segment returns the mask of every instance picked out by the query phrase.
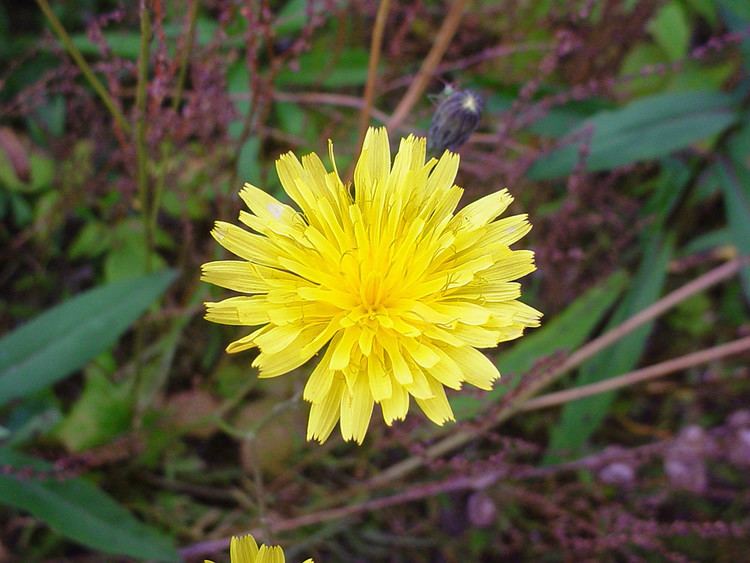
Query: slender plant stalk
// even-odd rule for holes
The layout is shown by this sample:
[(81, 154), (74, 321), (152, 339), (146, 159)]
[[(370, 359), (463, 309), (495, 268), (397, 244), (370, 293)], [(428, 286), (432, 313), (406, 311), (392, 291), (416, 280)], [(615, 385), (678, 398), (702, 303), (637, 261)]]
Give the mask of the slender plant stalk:
[[(323, 92), (286, 92), (274, 91), (273, 98), (278, 101), (285, 101), (303, 104), (318, 105), (320, 104), (354, 108), (362, 110), (365, 106), (364, 99), (354, 96)], [(386, 113), (376, 108), (371, 106), (367, 114), (385, 124), (390, 120), (390, 116)], [(250, 95), (237, 94), (230, 96), (235, 99), (248, 99)], [(397, 129), (408, 130), (404, 127), (397, 127)]]
[(171, 106), (173, 110), (177, 110), (180, 105), (186, 79), (189, 59), (191, 53), (193, 49), (196, 23), (199, 4), (199, 0), (193, 0), (190, 7), (189, 15), (188, 32), (184, 49), (181, 51), (177, 81), (174, 94), (172, 98), (172, 102)]
[(431, 77), (439, 64), (457, 30), (468, 0), (455, 0), (450, 3), (450, 8), (440, 28), (432, 46), (417, 74), (404, 96), (399, 103), (387, 125), (389, 129), (394, 130), (400, 125), (417, 102), (425, 90)]
[(136, 152), (137, 170), (137, 182), (145, 233), (146, 257), (146, 272), (152, 271), (152, 256), (154, 240), (150, 217), (151, 210), (148, 183), (148, 170), (146, 136), (146, 109), (147, 87), (151, 30), (150, 15), (146, 0), (141, 0), (140, 9), (140, 27), (141, 35), (135, 108), (136, 114), (135, 136), (134, 140)]
[(265, 490), (259, 455), (260, 453), (260, 446), (258, 443), (257, 436), (253, 435), (247, 442), (250, 449), (256, 500), (258, 509), (258, 518), (264, 535), (265, 543), (273, 543), (273, 530), (268, 519), (265, 498)]
[(689, 354), (595, 383), (544, 395), (531, 399), (520, 407), (518, 411), (527, 411), (545, 408), (565, 403), (589, 396), (632, 385), (676, 372), (750, 350), (750, 337), (734, 340), (734, 341)]
[(365, 135), (370, 122), (370, 114), (374, 99), (375, 87), (377, 80), (377, 71), (380, 57), (385, 26), (390, 6), (390, 0), (381, 0), (377, 12), (370, 49), (367, 80), (364, 93), (364, 102), (360, 114), (359, 123), (358, 148), (357, 153), (359, 153), (364, 140)]
[(423, 465), (427, 459), (433, 459), (466, 444), (491, 429), (505, 421), (521, 410), (523, 404), (540, 391), (594, 355), (644, 324), (656, 318), (676, 305), (692, 296), (737, 274), (742, 264), (747, 263), (748, 258), (731, 260), (699, 277), (672, 292), (618, 326), (580, 348), (558, 366), (547, 373), (541, 375), (518, 393), (513, 400), (502, 407), (492, 417), (479, 427), (457, 431), (430, 447), (420, 457), (412, 456), (381, 472), (371, 480), (370, 486), (379, 487), (402, 477)]
[[(145, 246), (145, 272), (151, 272), (154, 235), (151, 228), (148, 186), (147, 152), (146, 141), (146, 89), (148, 74), (150, 31), (150, 16), (147, 5), (146, 0), (141, 0), (140, 7), (140, 26), (141, 34), (136, 93), (136, 105), (135, 109), (136, 117), (134, 140), (136, 155), (136, 178), (144, 230)], [(145, 319), (141, 319), (137, 324), (135, 330), (135, 358), (136, 374), (133, 389), (134, 399), (137, 403), (139, 393), (144, 375), (144, 366), (142, 354), (147, 324)], [(138, 415), (135, 419), (135, 425), (139, 426), (143, 420)]]
[(127, 136), (130, 132), (130, 126), (119, 108), (95, 74), (78, 49), (74, 44), (60, 21), (54, 13), (47, 0), (36, 0), (37, 4), (41, 9), (53, 30), (66, 50), (88, 82), (102, 101), (114, 120), (121, 133)]
[[(185, 45), (179, 55), (179, 67), (175, 91), (172, 98), (171, 107), (173, 111), (178, 111), (182, 98), (190, 58), (193, 48), (196, 23), (199, 4), (199, 0), (194, 0), (191, 4), (189, 14), (188, 32)], [(171, 145), (167, 142), (162, 142), (160, 150), (160, 163), (154, 189), (149, 218), (151, 232), (155, 233), (159, 211), (166, 181), (167, 172), (169, 168), (168, 161), (171, 155)]]

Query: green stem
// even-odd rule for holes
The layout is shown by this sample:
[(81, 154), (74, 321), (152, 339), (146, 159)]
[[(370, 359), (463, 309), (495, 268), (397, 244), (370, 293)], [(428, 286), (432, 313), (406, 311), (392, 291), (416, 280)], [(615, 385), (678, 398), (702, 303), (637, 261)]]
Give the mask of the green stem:
[[(194, 0), (191, 5), (189, 15), (188, 33), (185, 46), (180, 53), (180, 60), (177, 81), (171, 105), (172, 111), (178, 111), (181, 102), (189, 64), (190, 55), (193, 48), (199, 1)], [(150, 228), (152, 232), (156, 232), (156, 225), (167, 174), (169, 167), (168, 162), (172, 146), (166, 142), (162, 142), (160, 150), (160, 164), (154, 188), (153, 199), (151, 206), (150, 221)]]
[[(140, 7), (140, 19), (141, 37), (137, 81), (135, 114), (136, 118), (134, 139), (136, 155), (136, 176), (143, 223), (145, 243), (145, 270), (149, 273), (152, 269), (152, 255), (154, 242), (153, 232), (151, 228), (148, 186), (147, 152), (146, 139), (146, 88), (148, 76), (149, 48), (151, 31), (150, 18), (146, 0), (142, 0)], [(146, 323), (144, 318), (137, 324), (135, 334), (136, 378), (133, 388), (137, 398), (137, 394), (144, 376), (144, 367), (142, 359), (142, 351), (145, 339)], [(140, 424), (140, 418), (136, 418), (136, 424)]]
[(181, 57), (176, 87), (171, 106), (173, 110), (177, 110), (180, 104), (186, 78), (189, 56), (193, 48), (195, 28), (196, 24), (199, 2), (198, 0), (193, 0), (190, 8), (189, 17), (189, 26), (186, 45), (181, 53)]
[(152, 265), (151, 255), (153, 251), (154, 239), (150, 213), (148, 186), (147, 150), (146, 141), (146, 89), (148, 77), (149, 49), (151, 30), (150, 15), (145, 0), (141, 4), (140, 17), (141, 39), (138, 66), (138, 78), (136, 94), (136, 120), (135, 140), (137, 168), (137, 182), (145, 233), (146, 257), (146, 272), (151, 271)]
[(74, 44), (64, 28), (62, 24), (52, 10), (47, 0), (35, 0), (44, 14), (50, 25), (60, 41), (81, 72), (109, 111), (121, 132), (126, 135), (130, 133), (130, 127), (121, 111)]

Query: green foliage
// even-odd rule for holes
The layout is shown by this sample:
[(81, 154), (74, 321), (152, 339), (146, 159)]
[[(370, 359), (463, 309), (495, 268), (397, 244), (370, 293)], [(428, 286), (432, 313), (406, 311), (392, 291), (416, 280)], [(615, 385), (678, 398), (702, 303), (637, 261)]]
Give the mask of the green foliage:
[[(744, 118), (742, 126), (732, 134), (727, 143), (727, 156), (717, 163), (719, 183), (723, 192), (726, 217), (733, 243), (741, 255), (750, 257), (750, 114)], [(745, 297), (750, 303), (750, 266), (743, 266), (741, 273)]]
[(276, 79), (276, 84), (281, 87), (290, 86), (322, 86), (326, 88), (336, 88), (362, 85), (366, 82), (369, 53), (363, 49), (350, 49), (343, 52), (339, 60), (332, 60), (329, 53), (324, 49), (316, 49), (300, 57), (299, 70), (285, 70), (279, 73)]
[(127, 382), (120, 384), (115, 384), (110, 381), (106, 373), (92, 370), (87, 376), (85, 386), (82, 393), (67, 416), (57, 430), (56, 434), (69, 451), (79, 452), (108, 442), (129, 429), (132, 411), (132, 385)]
[(717, 92), (685, 92), (663, 94), (634, 101), (621, 109), (602, 112), (585, 121), (571, 134), (579, 137), (577, 142), (552, 152), (538, 160), (529, 172), (530, 178), (538, 180), (556, 178), (570, 174), (577, 162), (581, 144), (586, 140), (579, 139), (585, 130), (591, 130), (590, 153), (586, 160), (586, 170), (591, 171), (607, 170), (638, 161), (659, 158), (723, 131), (737, 120), (733, 97)]
[[(551, 435), (545, 462), (551, 463), (581, 455), (583, 447), (605, 418), (615, 396), (615, 392), (607, 392), (570, 402), (563, 407), (559, 422), (551, 427)], [(673, 251), (671, 242), (655, 237), (648, 241), (639, 270), (631, 285), (606, 328), (612, 329), (650, 305), (660, 297), (665, 279), (667, 267)], [(647, 323), (619, 340), (608, 349), (601, 352), (582, 366), (575, 380), (576, 386), (589, 384), (622, 374), (634, 368), (644, 351), (653, 323)]]
[[(29, 479), (0, 474), (0, 502), (27, 511), (50, 525), (55, 531), (80, 543), (105, 553), (162, 561), (175, 561), (179, 559), (170, 539), (159, 534), (135, 519), (131, 514), (96, 486), (84, 479), (69, 479), (61, 481), (54, 478)], [(0, 448), (0, 464), (18, 468), (31, 467), (38, 471), (50, 470), (48, 464), (11, 450)]]
[(661, 7), (647, 27), (657, 43), (668, 55), (671, 61), (676, 61), (686, 56), (690, 37), (690, 29), (685, 12), (680, 3), (675, 0)]
[(168, 271), (110, 284), (83, 293), (51, 309), (0, 339), (0, 404), (44, 388), (69, 375), (115, 343), (119, 337), (168, 286), (175, 276), (174, 272)]
[[(146, 201), (137, 187), (133, 137), (116, 129), (106, 105), (52, 33), (36, 2), (0, 6), (0, 117), (0, 288), (0, 408), (0, 503), (7, 506), (1, 543), (13, 557), (34, 560), (78, 557), (177, 560), (173, 542), (187, 545), (258, 526), (263, 506), (272, 519), (330, 513), (371, 499), (370, 481), (407, 458), (426, 470), (389, 483), (408, 503), (371, 513), (364, 525), (346, 518), (278, 540), (298, 548), (286, 560), (301, 560), (317, 548), (316, 561), (399, 557), (403, 559), (551, 559), (570, 557), (558, 537), (598, 544), (606, 535), (599, 507), (662, 524), (675, 517), (696, 522), (741, 520), (747, 512), (745, 475), (729, 472), (723, 459), (712, 465), (708, 481), (721, 484), (723, 500), (688, 493), (675, 503), (660, 461), (639, 466), (632, 490), (601, 484), (596, 473), (574, 476), (550, 465), (615, 445), (626, 446), (677, 434), (686, 424), (716, 423), (747, 403), (748, 386), (741, 360), (726, 359), (670, 376), (629, 393), (596, 395), (552, 409), (525, 411), (454, 454), (498, 507), (496, 522), (481, 530), (470, 523), (463, 492), (412, 498), (407, 493), (442, 486), (420, 449), (471, 432), (473, 418), (491, 417), (541, 360), (546, 367), (646, 308), (664, 294), (733, 256), (750, 254), (750, 37), (716, 42), (728, 32), (747, 33), (750, 17), (747, 0), (577, 1), (518, 2), (510, 13), (490, 0), (468, 3), (456, 33), (407, 117), (391, 135), (393, 153), (399, 134), (424, 134), (434, 109), (429, 97), (449, 83), (481, 93), (487, 103), (476, 136), (463, 147), (457, 183), (466, 189), (462, 206), (508, 180), (516, 212), (528, 212), (535, 229), (517, 247), (537, 249), (538, 271), (524, 279), (522, 300), (545, 312), (541, 327), (499, 347), (496, 358), (503, 378), (490, 393), (447, 393), (460, 425), (430, 426), (415, 413), (387, 430), (376, 414), (364, 446), (304, 443), (305, 406), (299, 399), (310, 365), (278, 380), (257, 380), (252, 351), (227, 356), (226, 343), (248, 331), (201, 321), (202, 301), (226, 296), (198, 282), (200, 263), (224, 259), (208, 236), (212, 221), (233, 219), (242, 204), (235, 193), (246, 180), (289, 203), (274, 172), (274, 159), (283, 152), (317, 152), (328, 166), (327, 140), (334, 140), (341, 177), (351, 176), (377, 3), (285, 1), (266, 3), (153, 3), (146, 127)], [(750, 322), (750, 266), (741, 275), (675, 306), (669, 313), (623, 337), (553, 385), (553, 392), (601, 380), (740, 337)], [(79, 3), (51, 2), (53, 10), (131, 127), (140, 117), (134, 106), (140, 38), (137, 3), (124, 5), (124, 18), (105, 19), (116, 3), (88, 0)], [(433, 45), (450, 3), (391, 4), (374, 88), (372, 123), (379, 123), (399, 105)], [(689, 537), (655, 542), (685, 559), (742, 559), (731, 538), (701, 542)], [(191, 5), (198, 6), (180, 103), (173, 106)], [(498, 452), (510, 464), (507, 476), (485, 488), (480, 475)], [(23, 448), (49, 460), (72, 460), (79, 475), (61, 480), (58, 467), (21, 453)], [(119, 436), (131, 438), (143, 448), (109, 464)], [(169, 266), (184, 273), (159, 308), (155, 303), (168, 288), (175, 273), (146, 274)], [(493, 440), (535, 445), (518, 455)], [(617, 546), (619, 558), (643, 556), (639, 547)], [(545, 479), (519, 477), (526, 469), (545, 472)], [(399, 510), (398, 534), (389, 529), (393, 510)], [(150, 202), (159, 203), (153, 217), (143, 217)], [(645, 515), (632, 508), (651, 498)]]
[(165, 262), (155, 253), (151, 253), (150, 258), (146, 249), (144, 228), (142, 222), (134, 218), (122, 222), (110, 231), (110, 235), (104, 238), (109, 248), (104, 265), (105, 278), (109, 283), (145, 275), (151, 269), (161, 269), (165, 267)]

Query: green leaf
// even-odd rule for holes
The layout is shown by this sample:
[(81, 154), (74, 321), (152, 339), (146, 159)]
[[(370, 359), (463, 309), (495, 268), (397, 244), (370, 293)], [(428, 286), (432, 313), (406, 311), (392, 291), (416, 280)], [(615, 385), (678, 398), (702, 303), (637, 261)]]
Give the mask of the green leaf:
[[(603, 421), (615, 396), (615, 392), (608, 392), (584, 398), (565, 404), (559, 422), (553, 426), (545, 463), (554, 463), (569, 457), (578, 455), (588, 439)], [(661, 242), (658, 237), (653, 237), (649, 241), (638, 272), (624, 298), (608, 324), (607, 330), (612, 329), (650, 305), (659, 298), (666, 276), (667, 268), (672, 252), (672, 242)], [(647, 323), (619, 340), (609, 348), (596, 355), (582, 366), (576, 379), (575, 386), (585, 385), (623, 374), (636, 366), (647, 342), (653, 323)]]
[(351, 86), (361, 86), (366, 82), (369, 57), (369, 52), (360, 48), (346, 48), (340, 54), (338, 60), (333, 60), (329, 50), (320, 45), (315, 49), (304, 54), (299, 59), (298, 70), (284, 69), (277, 76), (275, 82), (277, 86), (313, 86), (318, 85), (328, 88), (335, 88)]
[(94, 220), (88, 220), (81, 229), (73, 241), (69, 249), (68, 254), (71, 259), (89, 258), (93, 258), (99, 255), (109, 248), (111, 241), (111, 228), (108, 228), (104, 223)]
[(701, 16), (713, 27), (717, 26), (718, 20), (715, 3), (711, 0), (687, 0), (687, 4), (690, 8), (693, 11)]
[[(142, 221), (135, 219), (129, 219), (117, 225), (112, 231), (110, 248), (104, 263), (105, 278), (108, 283), (143, 275), (148, 272), (147, 263), (147, 255), (144, 230)], [(162, 269), (165, 265), (163, 260), (157, 253), (151, 253), (151, 269)]]
[[(503, 384), (495, 388), (480, 400), (464, 395), (451, 396), (451, 405), (458, 420), (464, 420), (475, 416), (490, 404), (495, 403), (509, 390), (516, 386), (524, 373), (531, 369), (536, 361), (559, 351), (570, 352), (582, 344), (597, 325), (621, 293), (627, 281), (627, 274), (620, 272), (611, 276), (601, 284), (589, 290), (568, 306), (564, 311), (548, 322), (543, 321), (542, 327), (532, 331), (507, 352), (500, 352), (498, 366), (503, 376)], [(506, 377), (510, 382), (505, 383)]]
[(309, 3), (304, 0), (289, 0), (279, 11), (275, 19), (275, 33), (280, 36), (296, 34), (301, 31), (306, 24), (309, 23), (310, 17), (307, 10), (310, 6), (315, 17), (324, 16), (332, 14), (338, 9), (343, 7), (347, 4), (339, 0), (333, 2), (321, 3)]
[(654, 192), (645, 204), (642, 213), (653, 218), (649, 228), (657, 231), (672, 213), (685, 190), (691, 177), (691, 169), (679, 159), (667, 158), (663, 160), (659, 176), (656, 180)]
[(228, 129), (229, 135), (234, 139), (238, 139), (243, 131), (245, 119), (250, 111), (250, 80), (248, 70), (244, 61), (240, 61), (229, 66), (227, 73), (227, 89), (230, 94), (243, 95), (244, 99), (235, 99), (234, 106), (239, 117), (231, 122)]
[(79, 452), (108, 442), (128, 429), (130, 425), (133, 398), (130, 384), (126, 383), (117, 385), (111, 382), (105, 373), (96, 370), (87, 377), (85, 388), (69, 414), (57, 429), (57, 435), (70, 451)]
[(648, 30), (663, 50), (667, 52), (671, 61), (676, 61), (686, 56), (690, 37), (690, 28), (684, 10), (680, 4), (674, 1), (662, 6), (647, 26)]
[[(136, 558), (163, 561), (178, 561), (179, 557), (170, 539), (135, 519), (128, 511), (109, 496), (89, 482), (80, 478), (67, 480), (30, 478), (20, 478), (10, 475), (0, 475), (0, 502), (28, 512), (49, 525), (54, 531), (75, 541), (102, 552)], [(0, 452), (0, 464), (18, 468), (31, 467), (41, 471), (49, 469), (49, 465), (37, 459), (3, 448)]]
[[(140, 33), (132, 32), (115, 31), (111, 32), (105, 31), (102, 35), (113, 55), (133, 60), (138, 58), (140, 50)], [(102, 54), (99, 46), (93, 42), (84, 34), (78, 34), (71, 37), (73, 43), (83, 55), (89, 55), (98, 56)]]
[(0, 339), (0, 405), (48, 386), (71, 374), (116, 342), (119, 337), (168, 286), (175, 276), (174, 271), (164, 271), (138, 278), (120, 281), (87, 291), (49, 310)]
[(259, 137), (249, 137), (244, 143), (239, 153), (237, 161), (237, 177), (244, 182), (246, 181), (255, 184), (260, 180), (260, 165), (259, 161), (260, 141)]
[[(721, 93), (707, 92), (675, 92), (640, 99), (618, 110), (601, 112), (584, 122), (572, 135), (581, 135), (583, 130), (590, 128), (592, 132), (589, 155), (586, 161), (586, 170), (591, 171), (607, 170), (639, 161), (662, 157), (722, 131), (737, 120), (733, 97)], [(579, 158), (581, 139), (570, 145), (561, 148), (541, 157), (529, 171), (530, 178), (537, 180), (561, 177), (571, 173)]]
[[(729, 160), (723, 159), (717, 163), (719, 181), (724, 195), (725, 211), (732, 239), (739, 252), (745, 256), (750, 255), (750, 170)], [(741, 279), (746, 298), (750, 303), (750, 266), (744, 265), (741, 270)]]

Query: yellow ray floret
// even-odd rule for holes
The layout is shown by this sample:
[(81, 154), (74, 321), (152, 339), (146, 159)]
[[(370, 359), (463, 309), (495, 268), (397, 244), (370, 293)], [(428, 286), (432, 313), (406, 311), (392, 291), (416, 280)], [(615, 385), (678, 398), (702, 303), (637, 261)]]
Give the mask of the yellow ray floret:
[[(271, 546), (263, 545), (259, 548), (253, 536), (248, 534), (243, 536), (236, 536), (231, 538), (230, 547), (230, 563), (285, 563), (285, 557), (282, 549), (278, 546)], [(307, 559), (302, 563), (314, 563), (312, 559)], [(214, 563), (211, 561), (205, 560), (205, 563)]]
[(265, 378), (289, 372), (319, 354), (319, 359), (305, 386), (304, 399), (311, 404), (307, 438), (324, 442), (338, 423), (344, 439), (362, 443), (376, 403), (388, 425), (407, 416), (411, 397), (431, 421), (441, 425), (454, 419), (444, 388), (460, 389), (464, 382), (488, 391), (499, 376), (496, 366), (476, 348), (492, 348), (500, 342), (520, 338), (525, 328), (538, 326), (541, 313), (519, 301), (521, 286), (515, 281), (535, 270), (533, 251), (511, 249), (531, 228), (525, 214), (497, 219), (513, 201), (506, 189), (490, 194), (456, 211), (463, 190), (454, 184), (459, 156), (446, 151), (440, 159), (425, 160), (425, 139), (410, 136), (402, 141), (393, 163), (385, 128), (368, 130), (351, 187), (343, 184), (336, 170), (328, 172), (318, 157), (310, 154), (300, 161), (291, 153), (282, 155), (276, 165), (282, 185), (297, 208), (287, 205), (248, 183), (240, 194), (250, 211), (240, 213), (240, 221), (254, 232), (219, 221), (211, 234), (239, 259), (204, 263), (202, 280), (244, 294), (207, 305), (206, 319), (218, 323), (257, 327), (254, 332), (229, 345), (228, 352), (259, 348), (254, 364)]

